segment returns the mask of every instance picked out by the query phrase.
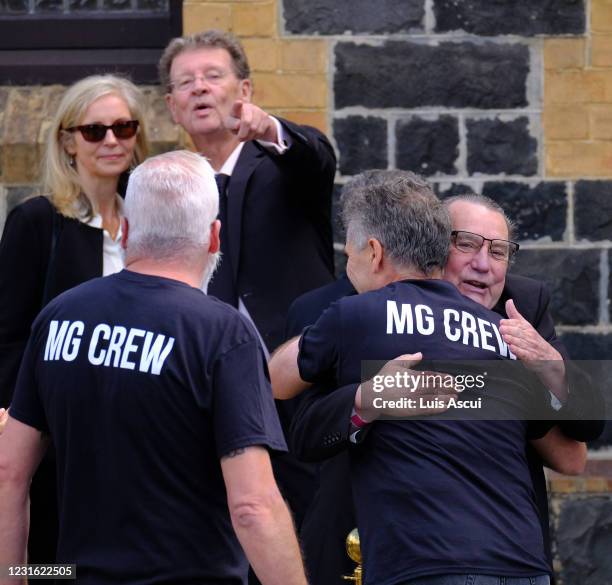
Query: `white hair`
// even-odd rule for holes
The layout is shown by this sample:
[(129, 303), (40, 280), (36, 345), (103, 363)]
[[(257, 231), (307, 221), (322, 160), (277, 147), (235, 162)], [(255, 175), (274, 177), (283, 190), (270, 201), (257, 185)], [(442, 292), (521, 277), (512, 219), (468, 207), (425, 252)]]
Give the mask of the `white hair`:
[[(217, 217), (219, 202), (218, 191), (213, 169), (203, 156), (187, 151), (173, 151), (150, 158), (141, 164), (131, 173), (126, 194), (124, 211), (129, 223), (129, 232), (126, 253), (128, 259), (134, 257), (158, 259), (185, 259), (204, 254), (210, 240), (211, 225)], [(219, 255), (215, 254), (208, 259), (207, 276), (211, 275)]]

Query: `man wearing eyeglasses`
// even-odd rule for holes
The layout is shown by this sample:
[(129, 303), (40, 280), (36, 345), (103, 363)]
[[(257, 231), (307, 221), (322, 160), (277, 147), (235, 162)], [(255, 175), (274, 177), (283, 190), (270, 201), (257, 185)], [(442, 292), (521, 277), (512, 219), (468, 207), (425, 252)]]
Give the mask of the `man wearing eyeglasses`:
[(297, 296), (333, 280), (333, 255), (331, 225), (331, 196), (335, 171), (335, 155), (327, 138), (318, 130), (273, 117), (252, 102), (253, 89), (247, 57), (239, 41), (232, 34), (211, 30), (171, 40), (159, 62), (160, 81), (167, 92), (166, 101), (173, 118), (189, 135), (198, 152), (207, 157), (218, 176), (220, 188), (221, 249), (223, 257), (217, 273), (209, 286), (208, 293), (234, 306), (254, 322), (266, 350), (271, 351), (282, 341), (288, 307)]
[[(490, 208), (462, 199), (458, 199), (448, 205), (453, 221), (453, 230), (451, 234), (451, 250), (445, 272), (446, 278), (455, 284), (462, 294), (487, 307), (493, 307), (501, 295), (505, 282), (508, 264), (518, 249), (519, 245), (509, 240), (508, 227), (503, 216)], [(462, 225), (461, 229), (454, 228)]]
[[(525, 455), (526, 440), (534, 436), (525, 421), (513, 420), (427, 420), (419, 399), (416, 407), (408, 405), (399, 416), (411, 416), (413, 407), (420, 418), (407, 422), (377, 421), (350, 458), (351, 483), (361, 537), (365, 584), (406, 585), (453, 585), (498, 583), (487, 575), (502, 577), (510, 584), (547, 583), (549, 571), (539, 521), (532, 499), (532, 486)], [(505, 345), (494, 333), (501, 317), (479, 304), (470, 301), (453, 286), (440, 278), (448, 256), (450, 224), (446, 211), (423, 179), (407, 173), (380, 184), (365, 180), (342, 195), (342, 213), (347, 229), (347, 272), (359, 295), (345, 298), (330, 306), (315, 324), (302, 333), (298, 354), (295, 339), (278, 350), (268, 365), (275, 397), (288, 397), (304, 388), (307, 382), (349, 384), (360, 378), (361, 359), (385, 360), (400, 353), (421, 353), (426, 360), (503, 360), (508, 357)], [(489, 376), (483, 414), (496, 409), (495, 403), (518, 406), (524, 391), (507, 377), (499, 376), (492, 382), (497, 365), (487, 361)], [(379, 414), (365, 408), (359, 389), (336, 390), (356, 411), (345, 410), (344, 428), (351, 418), (356, 432)], [(494, 250), (508, 259), (510, 244), (493, 241)], [(333, 446), (337, 433), (327, 425), (323, 441)], [(397, 417), (393, 406), (381, 405), (386, 414)], [(441, 406), (448, 391), (439, 393)], [(489, 255), (488, 245), (477, 251)], [(471, 241), (475, 253), (479, 241)], [(490, 326), (489, 343), (484, 339)], [(485, 235), (494, 241), (496, 234)]]
[[(562, 347), (556, 337), (548, 306), (549, 296), (544, 286), (536, 281), (507, 273), (509, 264), (519, 245), (508, 240), (512, 237), (511, 226), (501, 208), (488, 198), (475, 195), (468, 195), (446, 199), (452, 221), (453, 233), (445, 275), (465, 296), (505, 316), (506, 301), (513, 298), (526, 320), (511, 303), (507, 306), (512, 318), (501, 322), (507, 340), (514, 336), (513, 351), (524, 359), (555, 359)], [(328, 395), (325, 391), (305, 395), (302, 406), (294, 419), (291, 438), (293, 451), (310, 460), (320, 460), (340, 453), (323, 464), (320, 486), (304, 522), (302, 537), (309, 571), (314, 585), (342, 584), (341, 576), (352, 571), (352, 564), (343, 551), (343, 539), (355, 524), (350, 487), (348, 483), (348, 458), (341, 451), (357, 428), (348, 424), (354, 404), (355, 390), (347, 387)], [(578, 473), (584, 463), (584, 446), (569, 438), (592, 441), (601, 431), (601, 421), (570, 421), (562, 424), (563, 435), (557, 427), (538, 443), (539, 454), (528, 445), (528, 459), (541, 519), (547, 555), (550, 559), (546, 488), (542, 467), (542, 456), (558, 471), (565, 473)], [(312, 323), (333, 300), (350, 293), (342, 279), (333, 284), (305, 295), (295, 303), (288, 315), (295, 335), (307, 324)], [(385, 179), (371, 176), (370, 181)], [(383, 175), (379, 170), (369, 175)]]
[[(331, 199), (336, 162), (334, 152), (327, 138), (316, 129), (271, 116), (253, 102), (253, 87), (248, 60), (243, 47), (233, 35), (220, 31), (210, 30), (171, 40), (159, 62), (160, 81), (166, 92), (166, 102), (173, 118), (189, 135), (197, 151), (208, 159), (216, 173), (220, 194), (221, 245), (222, 259), (207, 292), (232, 305), (254, 323), (265, 351), (271, 352), (283, 341), (286, 315), (292, 301), (305, 292), (333, 281), (334, 266), (331, 221)], [(273, 460), (274, 470), (285, 495), (294, 509), (298, 510), (306, 482), (312, 480), (312, 473), (289, 454), (275, 454)], [(279, 405), (280, 421), (287, 420), (291, 405)]]

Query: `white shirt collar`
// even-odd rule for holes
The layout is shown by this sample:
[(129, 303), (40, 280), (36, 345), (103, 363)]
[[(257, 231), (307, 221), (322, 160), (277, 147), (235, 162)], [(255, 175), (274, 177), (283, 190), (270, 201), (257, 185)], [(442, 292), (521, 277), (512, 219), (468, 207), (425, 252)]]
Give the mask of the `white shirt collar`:
[(242, 149), (245, 143), (241, 141), (232, 152), (226, 160), (219, 171), (219, 173), (225, 174), (231, 176), (233, 172), (239, 157)]

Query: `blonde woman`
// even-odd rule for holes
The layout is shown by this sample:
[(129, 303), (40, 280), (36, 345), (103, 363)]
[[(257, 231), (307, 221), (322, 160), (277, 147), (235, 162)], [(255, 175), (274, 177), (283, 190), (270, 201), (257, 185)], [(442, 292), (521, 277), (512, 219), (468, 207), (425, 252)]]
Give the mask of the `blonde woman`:
[[(16, 207), (8, 216), (0, 244), (0, 408), (10, 404), (19, 366), (32, 323), (41, 308), (58, 294), (87, 280), (119, 271), (123, 265), (120, 249), (122, 203), (118, 193), (119, 181), (128, 169), (142, 161), (147, 153), (142, 94), (131, 81), (112, 75), (86, 77), (67, 89), (50, 128), (43, 163), (44, 195), (31, 199)], [(34, 479), (31, 494), (30, 562), (41, 563), (54, 561), (56, 527), (55, 480), (52, 462), (48, 462)]]

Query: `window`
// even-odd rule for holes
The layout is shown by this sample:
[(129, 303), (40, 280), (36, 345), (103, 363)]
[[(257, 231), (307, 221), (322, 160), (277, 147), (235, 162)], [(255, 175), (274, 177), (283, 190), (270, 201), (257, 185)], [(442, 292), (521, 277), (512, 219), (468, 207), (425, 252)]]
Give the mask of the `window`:
[(0, 0), (0, 84), (67, 84), (92, 73), (113, 72), (129, 74), (133, 81), (140, 83), (157, 83), (156, 66), (162, 51), (170, 39), (182, 35), (182, 0)]

